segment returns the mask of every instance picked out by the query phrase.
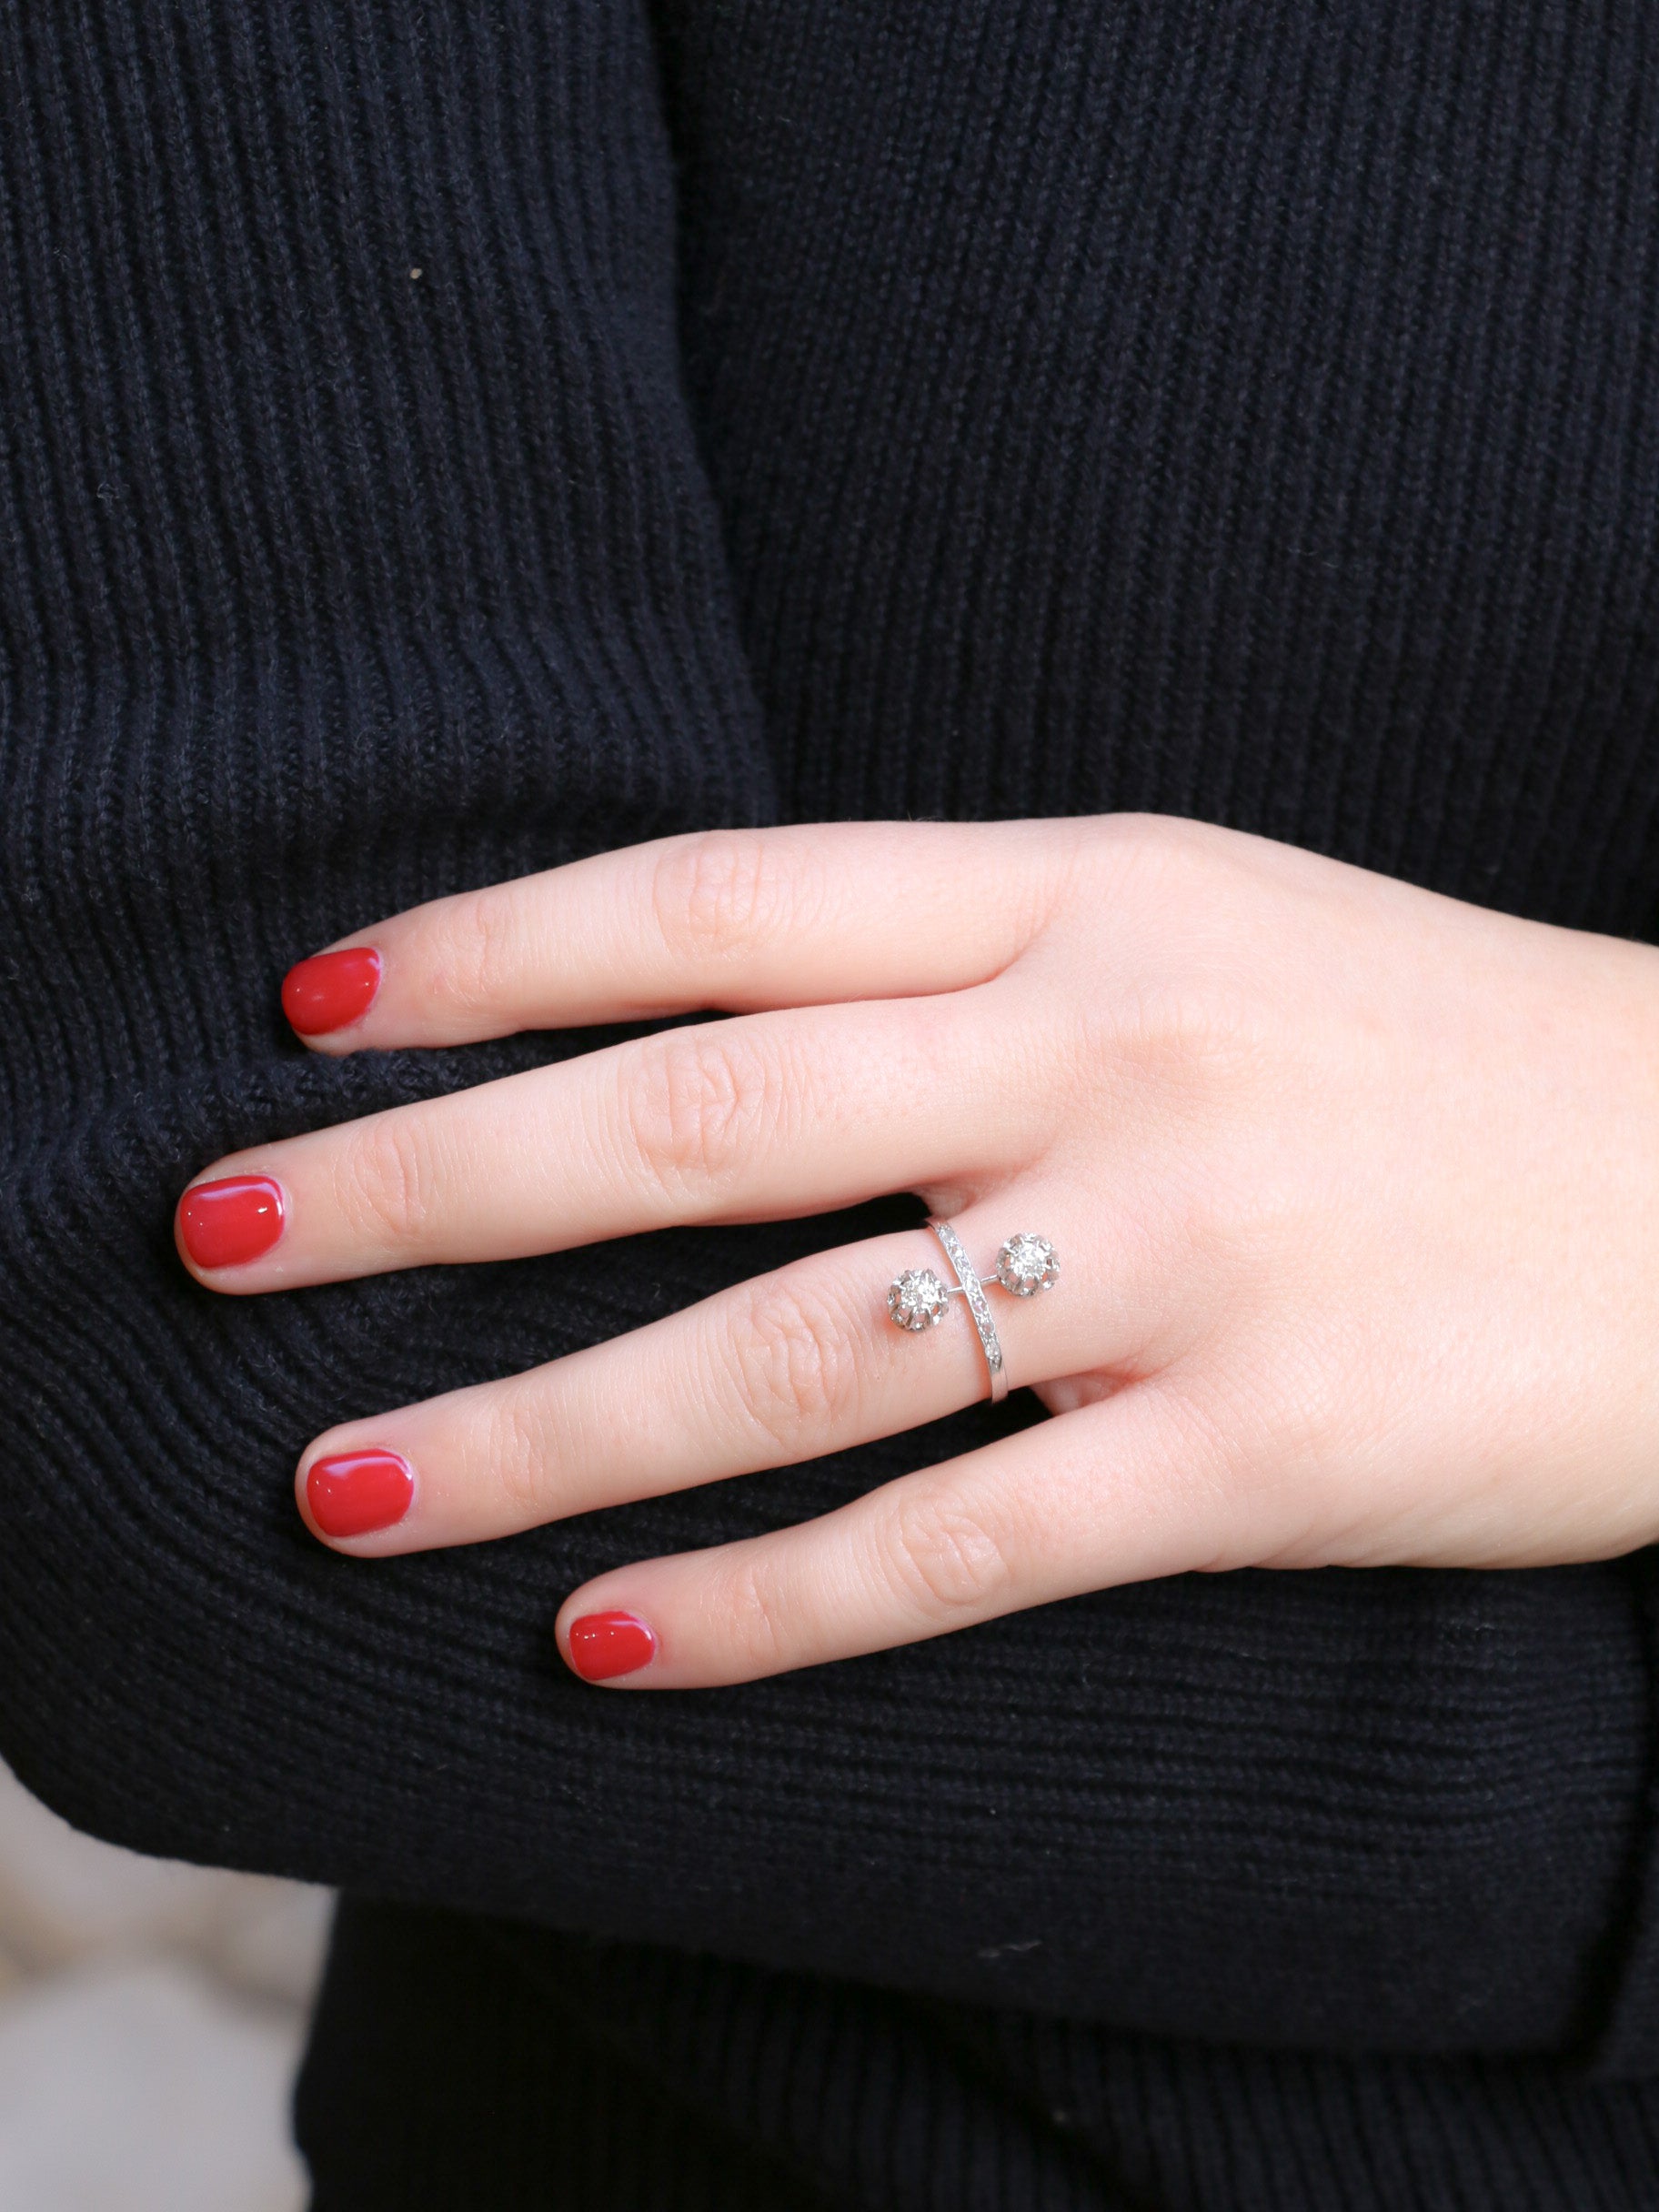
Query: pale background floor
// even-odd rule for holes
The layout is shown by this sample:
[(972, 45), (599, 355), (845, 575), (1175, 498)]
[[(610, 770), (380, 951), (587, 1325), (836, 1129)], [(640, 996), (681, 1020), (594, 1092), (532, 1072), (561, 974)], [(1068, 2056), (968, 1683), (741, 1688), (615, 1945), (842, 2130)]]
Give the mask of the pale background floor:
[(38, 1804), (0, 1766), (0, 2212), (302, 2212), (307, 2191), (288, 2136), (287, 2099), (326, 1936), (328, 1899), (320, 1890), (138, 1858), (77, 1835)]

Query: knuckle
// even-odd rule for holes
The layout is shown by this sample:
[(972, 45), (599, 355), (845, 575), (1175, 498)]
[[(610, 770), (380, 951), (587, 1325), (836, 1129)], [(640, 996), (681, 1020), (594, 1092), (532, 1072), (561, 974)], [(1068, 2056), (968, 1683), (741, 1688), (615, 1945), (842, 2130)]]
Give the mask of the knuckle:
[(425, 1144), (416, 1126), (401, 1112), (394, 1111), (374, 1120), (342, 1150), (336, 1179), (336, 1202), (350, 1230), (385, 1247), (397, 1249), (418, 1242), (430, 1213), (431, 1182)]
[(1249, 1010), (1212, 991), (1160, 982), (1142, 982), (1119, 992), (1095, 1027), (1089, 1049), (1098, 1063), (1102, 1060), (1141, 1093), (1185, 1112), (1206, 1115), (1235, 1100), (1241, 1086), (1262, 1061), (1262, 1050)]
[(648, 1041), (624, 1076), (622, 1115), (630, 1147), (651, 1186), (676, 1200), (689, 1191), (717, 1190), (779, 1128), (787, 1110), (787, 1089), (773, 1054), (751, 1035), (727, 1029), (690, 1029)]
[(492, 1470), (504, 1503), (514, 1516), (534, 1525), (552, 1516), (554, 1479), (546, 1425), (523, 1391), (508, 1391), (490, 1410), (488, 1426), (488, 1463)]
[(882, 1563), (892, 1587), (929, 1624), (979, 1616), (1010, 1588), (1013, 1580), (1011, 1563), (997, 1532), (958, 1493), (948, 1489), (900, 1494), (894, 1502), (880, 1532)]
[(791, 879), (770, 840), (759, 832), (715, 830), (675, 841), (657, 860), (651, 883), (652, 908), (658, 927), (672, 955), (719, 962), (780, 926), (786, 919)]
[(468, 1011), (489, 1010), (509, 996), (521, 964), (522, 944), (517, 903), (504, 887), (493, 886), (461, 895), (451, 907), (441, 956), (434, 966), (447, 998)]
[(745, 1413), (773, 1443), (789, 1448), (803, 1434), (839, 1427), (856, 1411), (862, 1387), (857, 1329), (833, 1301), (799, 1285), (777, 1279), (759, 1284), (736, 1307), (729, 1323), (729, 1354)]
[(1209, 1010), (1194, 994), (1160, 983), (1143, 982), (1124, 990), (1113, 1010), (1116, 1045), (1143, 1073), (1174, 1075), (1191, 1066), (1203, 1063), (1210, 1030)]
[(710, 1624), (718, 1647), (737, 1656), (744, 1672), (759, 1675), (772, 1673), (785, 1663), (784, 1640), (780, 1633), (781, 1596), (763, 1554), (749, 1544), (738, 1547), (718, 1585), (718, 1618)]

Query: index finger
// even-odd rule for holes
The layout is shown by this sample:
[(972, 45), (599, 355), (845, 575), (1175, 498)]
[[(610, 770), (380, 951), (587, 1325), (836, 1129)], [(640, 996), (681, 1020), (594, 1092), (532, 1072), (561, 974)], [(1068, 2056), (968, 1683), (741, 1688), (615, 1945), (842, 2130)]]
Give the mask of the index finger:
[(1040, 927), (1081, 832), (1081, 825), (1038, 821), (1009, 824), (850, 823), (699, 833), (621, 850), (504, 883), (438, 900), (361, 930), (289, 971), (283, 1002), (297, 1031), (324, 1051), (452, 1045), (536, 1029), (633, 1021), (705, 1010), (739, 1011), (950, 990), (987, 980), (1013, 960)]

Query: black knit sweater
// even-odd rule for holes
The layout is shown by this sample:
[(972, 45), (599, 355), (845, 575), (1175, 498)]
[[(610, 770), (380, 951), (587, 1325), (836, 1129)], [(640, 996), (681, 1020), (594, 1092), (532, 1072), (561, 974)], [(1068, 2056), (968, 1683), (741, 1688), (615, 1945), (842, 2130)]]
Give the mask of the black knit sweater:
[(186, 1278), (169, 1243), (177, 1189), (216, 1153), (583, 1048), (590, 1037), (326, 1061), (287, 1033), (275, 987), (291, 960), (408, 902), (677, 828), (787, 818), (1161, 809), (1237, 824), (1523, 914), (1637, 936), (1659, 920), (1659, 27), (1643, 0), (0, 0), (0, 1750), (72, 1819), (139, 1847), (326, 1879), (351, 1889), (301, 2106), (322, 2212), (545, 2207), (1179, 2207), (1181, 2212), (1612, 2212), (1659, 2203), (1659, 1730), (1647, 1561), (1532, 1574), (1245, 1574), (1108, 1593), (904, 1651), (726, 1692), (608, 1698), (567, 1675), (549, 1637), (561, 1594), (606, 1564), (791, 1522), (1038, 1410), (1018, 1401), (850, 1455), (462, 1551), (363, 1565), (315, 1546), (292, 1512), (293, 1460), (326, 1423), (533, 1363), (900, 1212), (638, 1239), (609, 1251), (223, 1302)]

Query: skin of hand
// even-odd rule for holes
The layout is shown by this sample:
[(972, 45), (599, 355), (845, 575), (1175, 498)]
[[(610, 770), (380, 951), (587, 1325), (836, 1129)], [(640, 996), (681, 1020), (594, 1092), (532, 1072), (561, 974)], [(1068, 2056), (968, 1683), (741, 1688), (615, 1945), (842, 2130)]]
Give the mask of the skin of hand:
[[(803, 1527), (608, 1572), (565, 1601), (557, 1634), (577, 1671), (628, 1687), (724, 1684), (910, 1641), (1062, 1596), (1183, 1570), (1406, 1563), (1506, 1568), (1613, 1556), (1659, 1538), (1659, 951), (1506, 917), (1265, 840), (1182, 821), (1122, 816), (987, 825), (849, 824), (676, 838), (435, 902), (365, 930), (292, 972), (284, 1002), (321, 1051), (445, 1046), (524, 1030), (718, 1010), (727, 1015), (216, 1161), (180, 1201), (180, 1253), (219, 1292), (256, 1293), (411, 1266), (519, 1257), (669, 1225), (802, 1215), (907, 1189), (953, 1222), (982, 1274), (1005, 1236), (1036, 1230), (1061, 1253), (1059, 1284), (1029, 1300), (991, 1292), (1010, 1381), (1033, 1385), (1055, 1418), (882, 1487)], [(986, 1394), (986, 1364), (962, 1301), (923, 1333), (893, 1326), (884, 1294), (903, 1267), (950, 1272), (921, 1229), (819, 1254), (535, 1371), (337, 1427), (308, 1446), (296, 1477), (299, 1509), (319, 1538), (362, 1558), (497, 1537), (568, 1514), (815, 1456), (929, 1421)]]

